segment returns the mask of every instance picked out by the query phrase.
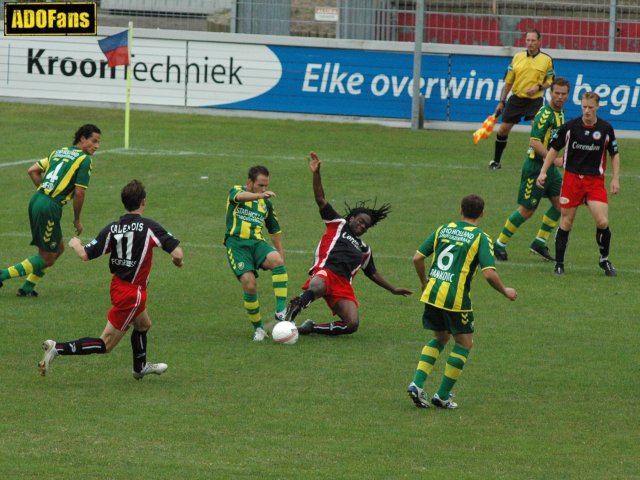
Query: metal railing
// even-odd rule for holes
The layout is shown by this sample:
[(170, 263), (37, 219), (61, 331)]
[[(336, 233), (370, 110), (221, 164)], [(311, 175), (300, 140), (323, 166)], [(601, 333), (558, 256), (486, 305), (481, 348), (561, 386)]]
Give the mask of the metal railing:
[[(415, 38), (415, 23), (416, 0), (325, 0), (321, 2), (309, 0), (99, 0), (98, 20), (101, 26), (126, 26), (131, 19), (137, 27), (181, 30), (222, 31), (241, 33), (388, 41), (413, 42)], [(523, 47), (524, 32), (529, 28), (536, 28), (543, 33), (543, 48), (601, 51), (640, 52), (640, 3), (636, 0), (588, 0), (581, 2), (502, 0), (424, 0), (425, 10), (424, 42), (448, 44), (504, 46)]]

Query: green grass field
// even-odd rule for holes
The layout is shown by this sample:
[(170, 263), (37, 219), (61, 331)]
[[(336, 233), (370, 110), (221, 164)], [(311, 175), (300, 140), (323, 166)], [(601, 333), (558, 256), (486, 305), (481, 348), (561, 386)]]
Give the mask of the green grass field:
[[(410, 260), (417, 246), (438, 224), (458, 218), (460, 197), (473, 192), (485, 197), (486, 211), (481, 225), (494, 239), (513, 208), (528, 135), (512, 134), (501, 172), (490, 172), (486, 166), (492, 154), (493, 140), (473, 146), (470, 132), (413, 131), (376, 126), (132, 112), (132, 149), (122, 151), (123, 117), (122, 111), (0, 103), (0, 266), (7, 267), (33, 254), (26, 208), (33, 189), (25, 170), (52, 149), (70, 143), (74, 130), (83, 123), (96, 123), (103, 131), (102, 149), (94, 158), (93, 176), (83, 212), (84, 242), (123, 212), (118, 192), (133, 177), (145, 182), (148, 194), (146, 216), (159, 221), (183, 241), (186, 267), (177, 270), (163, 252), (157, 250), (147, 303), (154, 326), (149, 336), (149, 361), (167, 361), (170, 370), (163, 376), (133, 381), (128, 337), (109, 356), (59, 357), (45, 379), (37, 374), (43, 339), (67, 340), (101, 334), (109, 305), (109, 276), (106, 257), (83, 264), (69, 249), (41, 282), (38, 299), (14, 297), (20, 281), (7, 281), (0, 291), (0, 406), (0, 479), (60, 478), (141, 479), (309, 478), (608, 479), (640, 478), (640, 396), (638, 334), (640, 272), (635, 241), (637, 234), (640, 140), (619, 140), (622, 159), (621, 194), (611, 199), (612, 260), (620, 276), (607, 279), (598, 267), (594, 227), (587, 208), (578, 213), (567, 254), (567, 275), (554, 278), (551, 265), (528, 253), (542, 211), (520, 229), (509, 245), (510, 261), (497, 265), (504, 283), (519, 290), (518, 302), (510, 303), (478, 276), (473, 284), (476, 319), (475, 347), (455, 391), (458, 411), (418, 410), (404, 393), (428, 333), (422, 329), (418, 282)], [(223, 247), (225, 197), (231, 185), (245, 182), (248, 166), (267, 164), (284, 235), (291, 296), (299, 291), (324, 228), (315, 208), (306, 157), (312, 148), (321, 156), (327, 197), (338, 207), (364, 198), (393, 203), (393, 213), (363, 238), (372, 245), (378, 269), (394, 284), (416, 290), (411, 298), (394, 297), (359, 274), (354, 283), (361, 306), (361, 328), (355, 335), (333, 338), (306, 336), (293, 346), (252, 343), (252, 330), (243, 309), (241, 290), (230, 272)], [(258, 278), (263, 315), (270, 318), (274, 304), (269, 273)], [(329, 311), (321, 300), (303, 314), (318, 321), (329, 321)], [(438, 388), (446, 357), (442, 356), (426, 385), (428, 395)], [(62, 219), (65, 238), (71, 237), (73, 213), (69, 204)]]

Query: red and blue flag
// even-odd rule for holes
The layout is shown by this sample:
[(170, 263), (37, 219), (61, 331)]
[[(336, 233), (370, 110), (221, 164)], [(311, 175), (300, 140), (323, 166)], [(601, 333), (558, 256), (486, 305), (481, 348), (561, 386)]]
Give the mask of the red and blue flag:
[(129, 65), (128, 29), (117, 34), (106, 37), (100, 40), (98, 40), (99, 46), (106, 57), (107, 58), (109, 67), (114, 67), (120, 65)]

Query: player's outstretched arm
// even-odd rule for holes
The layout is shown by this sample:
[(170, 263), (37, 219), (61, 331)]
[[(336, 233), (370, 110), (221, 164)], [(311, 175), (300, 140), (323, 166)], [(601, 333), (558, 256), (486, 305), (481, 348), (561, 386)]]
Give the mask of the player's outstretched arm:
[(512, 301), (515, 301), (517, 297), (517, 291), (513, 288), (504, 286), (499, 275), (496, 270), (491, 268), (486, 269), (482, 270), (483, 275), (489, 284), (496, 290), (501, 293), (507, 298)]
[(391, 292), (392, 294), (397, 295), (407, 296), (412, 294), (412, 291), (404, 288), (395, 287), (391, 284), (377, 271), (368, 277), (373, 281), (373, 282)]
[(313, 185), (314, 197), (317, 204), (321, 210), (327, 203), (321, 179), (320, 172), (320, 168), (321, 162), (319, 158), (316, 153), (312, 151), (309, 156), (309, 167), (312, 173), (313, 179)]
[(184, 256), (182, 248), (178, 246), (170, 253), (172, 260), (173, 264), (178, 267), (182, 267), (184, 263)]
[(255, 193), (246, 191), (240, 192), (236, 195), (234, 200), (239, 203), (256, 200), (276, 197), (275, 192), (266, 190), (268, 191)]
[(84, 261), (88, 261), (89, 258), (80, 239), (74, 236), (70, 239), (68, 244), (71, 249)]

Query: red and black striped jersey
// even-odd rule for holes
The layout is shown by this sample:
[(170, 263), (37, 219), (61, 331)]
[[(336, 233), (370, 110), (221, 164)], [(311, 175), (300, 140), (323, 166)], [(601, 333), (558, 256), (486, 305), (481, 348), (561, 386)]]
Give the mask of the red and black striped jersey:
[(611, 157), (618, 153), (618, 147), (613, 127), (605, 120), (598, 118), (594, 125), (587, 125), (583, 123), (582, 118), (578, 117), (566, 123), (557, 130), (548, 146), (557, 151), (564, 149), (563, 163), (566, 170), (579, 175), (594, 176), (604, 175), (606, 168), (608, 151)]
[(310, 276), (321, 268), (325, 268), (351, 281), (361, 267), (367, 276), (373, 275), (376, 271), (371, 248), (352, 232), (347, 221), (335, 211), (328, 202), (319, 212), (326, 225), (326, 230), (316, 249), (314, 263), (309, 272)]
[(160, 247), (169, 254), (181, 243), (175, 237), (156, 222), (137, 214), (126, 213), (117, 221), (111, 223), (102, 229), (96, 238), (84, 247), (89, 259), (93, 259), (110, 252), (109, 268), (112, 274), (123, 280), (139, 286), (146, 287), (152, 264), (154, 247)]

